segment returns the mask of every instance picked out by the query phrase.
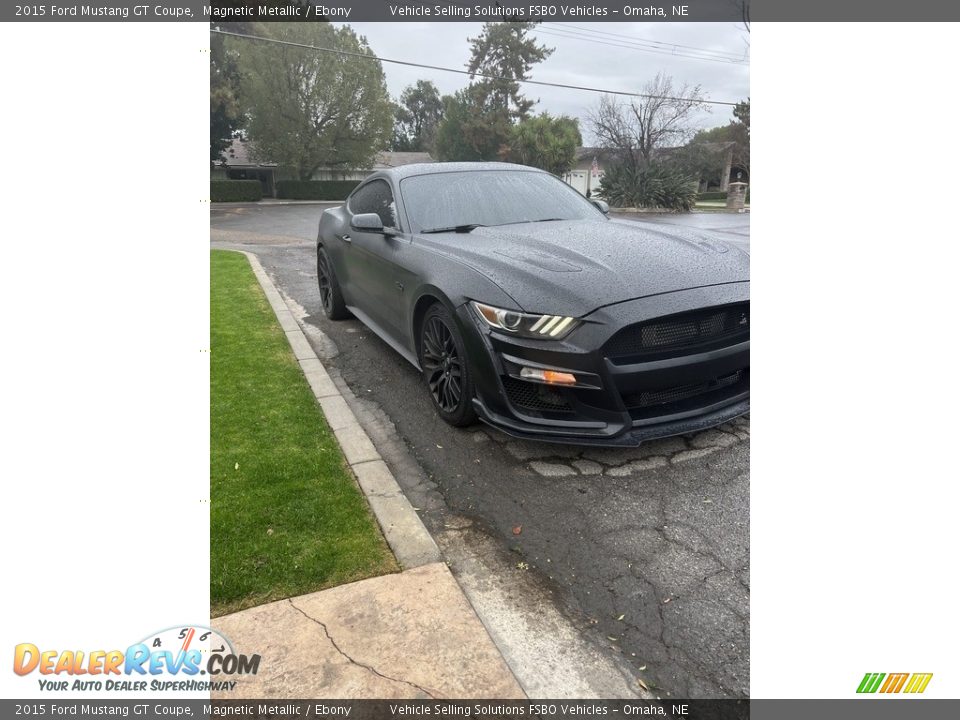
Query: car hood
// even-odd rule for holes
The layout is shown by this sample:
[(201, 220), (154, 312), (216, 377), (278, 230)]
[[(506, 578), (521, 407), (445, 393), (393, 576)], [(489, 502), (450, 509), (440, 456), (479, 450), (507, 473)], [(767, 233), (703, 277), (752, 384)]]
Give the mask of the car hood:
[(471, 233), (450, 233), (420, 236), (420, 241), (469, 265), (495, 282), (526, 311), (575, 316), (583, 316), (600, 307), (647, 296), (700, 287), (749, 280), (749, 254), (743, 250), (701, 231), (654, 223), (610, 220), (606, 221), (555, 221), (475, 228)]

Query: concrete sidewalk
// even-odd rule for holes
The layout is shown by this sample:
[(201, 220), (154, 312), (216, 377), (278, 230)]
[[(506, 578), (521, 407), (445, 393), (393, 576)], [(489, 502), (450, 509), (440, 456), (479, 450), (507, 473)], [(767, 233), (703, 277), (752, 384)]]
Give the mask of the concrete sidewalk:
[(215, 628), (231, 640), (237, 653), (256, 653), (262, 655), (258, 675), (236, 676), (238, 683), (233, 692), (214, 693), (214, 699), (268, 698), (365, 699), (488, 698), (524, 699), (524, 693), (444, 562), (433, 563), (392, 575), (378, 577), (241, 611), (212, 621)]
[(235, 652), (262, 655), (257, 675), (231, 677), (239, 682), (233, 691), (213, 694), (217, 699), (264, 698), (307, 698), (328, 699), (525, 698), (524, 692), (446, 564), (440, 561), (439, 549), (312, 347), (256, 256), (245, 253), (293, 353), (387, 542), (405, 572), (369, 579), (249, 609), (216, 619), (212, 625), (233, 642)]

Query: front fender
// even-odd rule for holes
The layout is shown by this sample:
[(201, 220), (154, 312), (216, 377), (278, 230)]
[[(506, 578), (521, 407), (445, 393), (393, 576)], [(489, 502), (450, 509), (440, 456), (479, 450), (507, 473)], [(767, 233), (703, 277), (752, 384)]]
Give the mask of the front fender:
[(409, 336), (415, 345), (412, 349), (416, 355), (421, 320), (427, 308), (434, 302), (440, 302), (447, 308), (458, 324), (461, 336), (465, 337), (473, 329), (464, 326), (457, 309), (470, 300), (476, 300), (506, 309), (521, 310), (517, 303), (498, 286), (483, 275), (465, 265), (461, 265), (443, 278), (443, 286), (454, 289), (454, 292), (447, 292), (441, 289), (440, 283), (427, 281), (420, 286), (412, 299), (408, 320), (409, 324)]

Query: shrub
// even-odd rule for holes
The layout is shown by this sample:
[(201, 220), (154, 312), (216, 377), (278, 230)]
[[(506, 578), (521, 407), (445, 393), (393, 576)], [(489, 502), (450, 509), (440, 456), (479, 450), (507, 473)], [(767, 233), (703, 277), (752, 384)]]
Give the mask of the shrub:
[(614, 207), (633, 207), (660, 208), (679, 211), (688, 211), (692, 209), (697, 197), (695, 179), (676, 169), (656, 164), (635, 168), (620, 163), (609, 168), (601, 179), (598, 195)]
[(211, 180), (210, 185), (210, 196), (211, 202), (233, 202), (258, 201), (262, 199), (262, 192), (260, 180)]
[(310, 181), (284, 180), (277, 182), (277, 193), (279, 198), (306, 200), (320, 200), (339, 201), (344, 200), (360, 181)]

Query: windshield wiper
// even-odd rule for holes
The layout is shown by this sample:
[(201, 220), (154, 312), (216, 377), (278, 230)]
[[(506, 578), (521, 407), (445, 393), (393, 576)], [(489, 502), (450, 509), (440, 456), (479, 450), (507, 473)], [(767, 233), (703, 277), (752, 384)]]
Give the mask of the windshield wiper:
[(525, 224), (555, 221), (564, 221), (569, 219), (567, 218), (551, 217), (549, 218), (543, 218), (528, 220), (522, 220), (505, 223), (502, 225)]
[(464, 224), (453, 226), (421, 230), (421, 233), (425, 234), (450, 232), (463, 233), (468, 233), (477, 228), (478, 227), (483, 227), (486, 225), (475, 223), (473, 224)]

